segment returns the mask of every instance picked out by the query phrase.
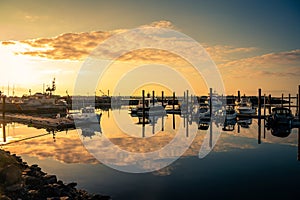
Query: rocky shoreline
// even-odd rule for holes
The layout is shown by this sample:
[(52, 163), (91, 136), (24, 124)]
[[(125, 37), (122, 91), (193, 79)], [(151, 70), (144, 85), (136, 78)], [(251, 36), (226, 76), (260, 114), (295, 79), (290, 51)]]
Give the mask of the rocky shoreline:
[(41, 170), (39, 166), (35, 164), (30, 166), (25, 162), (23, 162), (22, 157), (14, 155), (7, 151), (0, 150), (0, 200), (43, 200), (41, 199), (50, 200), (108, 200), (112, 199), (108, 196), (90, 194), (84, 190), (76, 189), (77, 183), (73, 183), (65, 184), (61, 181), (56, 179), (58, 178), (54, 175), (49, 175)]

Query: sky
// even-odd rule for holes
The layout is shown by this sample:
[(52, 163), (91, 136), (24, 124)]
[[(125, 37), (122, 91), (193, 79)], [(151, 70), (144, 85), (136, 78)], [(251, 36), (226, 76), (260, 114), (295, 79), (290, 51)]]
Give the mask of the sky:
[[(7, 94), (9, 85), (11, 96), (13, 87), (16, 95), (27, 94), (30, 88), (33, 92), (42, 92), (43, 84), (49, 85), (55, 76), (57, 84), (57, 93), (64, 95), (66, 91), (73, 93), (77, 76), (93, 50), (99, 45), (116, 35), (121, 34), (132, 29), (146, 26), (171, 29), (184, 34), (196, 41), (203, 47), (219, 71), (227, 94), (236, 94), (237, 90), (250, 95), (257, 94), (257, 89), (262, 88), (263, 93), (277, 95), (290, 93), (295, 95), (300, 81), (300, 1), (254, 0), (250, 1), (224, 0), (189, 0), (185, 1), (177, 0), (153, 1), (139, 0), (114, 0), (110, 1), (94, 0), (85, 1), (79, 0), (49, 1), (23, 0), (0, 0), (0, 65), (1, 71), (0, 90)], [(110, 80), (105, 83), (98, 85), (97, 89), (89, 88), (85, 92), (90, 94), (96, 92), (100, 95), (99, 90), (106, 91), (110, 89), (111, 93), (128, 95), (128, 91), (123, 88), (117, 91), (112, 81), (125, 81), (122, 85), (134, 85), (135, 80), (148, 78), (149, 73), (159, 74), (160, 69), (157, 69), (157, 63), (170, 66), (182, 75), (191, 85), (197, 95), (206, 94), (208, 90), (203, 77), (194, 76), (190, 64), (177, 56), (163, 51), (140, 50), (125, 55), (113, 64), (111, 72), (106, 75)], [(169, 89), (174, 87), (182, 93), (182, 86), (181, 81), (177, 81), (176, 75), (168, 72), (167, 68), (161, 71), (169, 81), (165, 87)], [(138, 70), (137, 62), (141, 66), (147, 65), (149, 72)], [(129, 69), (133, 73), (131, 80), (125, 79)], [(143, 38), (137, 38), (137, 42), (144, 43)], [(142, 83), (131, 87), (140, 89)], [(187, 48), (187, 43), (182, 43), (182, 49)]]

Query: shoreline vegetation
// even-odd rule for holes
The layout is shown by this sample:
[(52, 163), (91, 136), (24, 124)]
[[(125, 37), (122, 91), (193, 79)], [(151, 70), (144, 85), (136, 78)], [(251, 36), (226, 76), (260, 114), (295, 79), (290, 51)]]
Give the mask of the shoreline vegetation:
[(54, 175), (50, 175), (42, 171), (40, 167), (35, 164), (30, 166), (25, 162), (23, 161), (21, 157), (6, 151), (0, 149), (0, 200), (43, 200), (41, 199), (50, 200), (110, 200), (112, 197), (103, 195), (95, 194), (89, 194), (87, 191), (76, 188), (77, 184), (73, 182), (68, 184), (63, 183), (61, 180), (57, 180), (57, 177)]

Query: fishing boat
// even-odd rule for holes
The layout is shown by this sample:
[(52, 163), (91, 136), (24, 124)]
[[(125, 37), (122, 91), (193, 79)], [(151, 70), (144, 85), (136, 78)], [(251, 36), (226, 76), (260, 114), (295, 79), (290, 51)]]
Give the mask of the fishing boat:
[(252, 104), (250, 100), (250, 98), (241, 98), (241, 100), (239, 101), (234, 102), (236, 103), (236, 107), (235, 108), (237, 113), (240, 114), (254, 114), (256, 113), (256, 109), (252, 106)]
[(133, 115), (142, 116), (143, 114), (143, 110), (144, 108), (144, 113), (146, 116), (161, 115), (166, 115), (166, 111), (165, 109), (160, 102), (158, 102), (156, 98), (146, 98), (144, 102), (145, 105), (144, 106), (142, 101), (141, 99), (136, 107), (131, 107), (129, 110), (130, 114)]
[(102, 115), (102, 113), (99, 114), (95, 112), (95, 108), (91, 106), (88, 106), (81, 109), (80, 112), (73, 112), (68, 114), (67, 117), (68, 118), (75, 121), (77, 123), (99, 123)]
[(236, 118), (237, 114), (237, 113), (233, 106), (231, 106), (227, 105), (225, 109), (225, 119), (227, 120), (231, 120)]
[(290, 109), (282, 107), (276, 107), (272, 109), (272, 113), (267, 117), (267, 126), (270, 127), (274, 127), (283, 126), (291, 128), (293, 119), (294, 119), (294, 115), (292, 114)]
[(199, 122), (206, 121), (210, 121), (211, 116), (209, 108), (209, 105), (206, 103), (200, 103), (200, 105), (198, 109)]

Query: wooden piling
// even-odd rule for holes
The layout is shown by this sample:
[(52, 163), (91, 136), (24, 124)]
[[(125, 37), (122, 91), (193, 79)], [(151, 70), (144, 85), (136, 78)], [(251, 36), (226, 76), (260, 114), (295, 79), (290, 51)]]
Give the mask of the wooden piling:
[[(298, 97), (297, 95), (298, 99), (297, 97), (298, 103), (298, 107), (297, 105), (298, 111), (298, 120), (300, 123), (300, 113), (299, 115), (300, 109), (300, 85), (298, 85)], [(298, 161), (300, 161), (300, 126), (298, 129)]]
[(240, 91), (238, 91), (238, 102), (240, 102)]
[(261, 144), (261, 88), (259, 88), (258, 91), (258, 144)]
[[(300, 84), (298, 87), (298, 99), (297, 97), (298, 101), (298, 121), (300, 121)], [(300, 131), (300, 130), (299, 129), (299, 131)]]
[(153, 89), (152, 94), (152, 104), (154, 107), (155, 101), (155, 91)]
[(189, 95), (189, 91), (187, 89), (186, 94), (186, 110), (188, 114), (189, 108), (189, 97), (188, 99)]
[(289, 105), (289, 109), (291, 109), (291, 94), (289, 93), (288, 97)]
[(210, 118), (212, 115), (212, 88), (210, 88), (210, 93), (209, 91), (210, 95), (210, 102), (209, 106), (210, 112)]
[(299, 104), (299, 96), (297, 93), (296, 98), (296, 113), (299, 117), (299, 112), (298, 108)]
[(2, 117), (5, 118), (6, 106), (6, 97), (4, 94), (2, 97)]
[(282, 92), (281, 105), (281, 107), (283, 107), (283, 103), (284, 95)]
[(4, 121), (3, 123), (3, 130), (2, 128), (3, 132), (3, 142), (6, 143), (6, 129), (5, 131), (6, 125)]
[(263, 113), (264, 117), (264, 133), (263, 137), (265, 140), (266, 136), (266, 96), (264, 93), (264, 115)]
[(145, 126), (145, 90), (142, 90), (142, 113), (143, 117), (142, 115), (143, 119), (143, 126)]
[(258, 91), (258, 118), (260, 121), (261, 117), (261, 88), (259, 88)]
[(269, 100), (268, 98), (269, 103), (269, 107), (268, 111), (269, 109), (269, 114), (271, 114), (271, 110), (272, 104), (271, 105), (272, 99), (272, 97), (270, 93), (269, 96)]
[(173, 92), (173, 99), (172, 103), (173, 105), (172, 104), (173, 112), (173, 129), (175, 129), (175, 92)]
[(164, 108), (164, 91), (162, 91), (162, 105)]

